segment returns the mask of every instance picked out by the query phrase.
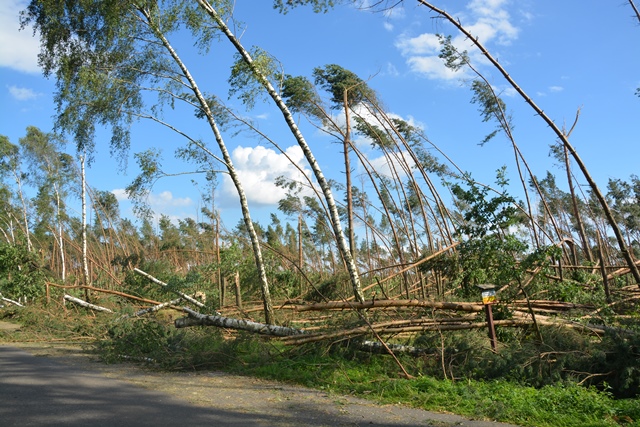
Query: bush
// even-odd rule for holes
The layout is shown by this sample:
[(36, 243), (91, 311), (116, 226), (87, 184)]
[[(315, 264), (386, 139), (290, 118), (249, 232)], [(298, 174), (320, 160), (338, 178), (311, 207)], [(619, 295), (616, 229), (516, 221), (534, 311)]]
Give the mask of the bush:
[(44, 283), (48, 276), (36, 254), (27, 250), (26, 246), (4, 243), (0, 243), (0, 293), (12, 299), (25, 298), (32, 299), (44, 295)]

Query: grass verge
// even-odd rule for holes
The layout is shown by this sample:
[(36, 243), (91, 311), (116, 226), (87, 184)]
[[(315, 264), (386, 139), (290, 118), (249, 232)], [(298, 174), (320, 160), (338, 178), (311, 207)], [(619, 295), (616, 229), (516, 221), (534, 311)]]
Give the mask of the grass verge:
[(228, 334), (217, 328), (193, 328), (177, 330), (165, 320), (157, 319), (114, 319), (108, 316), (87, 317), (85, 313), (68, 310), (63, 317), (37, 309), (2, 311), (2, 320), (22, 323), (21, 331), (0, 332), (0, 341), (67, 341), (86, 342), (106, 362), (139, 361), (154, 369), (169, 370), (217, 370), (298, 384), (335, 393), (364, 397), (382, 403), (402, 404), (427, 410), (455, 413), (472, 418), (494, 420), (525, 426), (555, 427), (614, 426), (640, 426), (640, 399), (615, 399), (608, 393), (567, 382), (535, 388), (504, 380), (486, 381), (437, 379), (420, 373), (410, 359), (402, 360), (415, 378), (408, 380), (403, 378), (396, 364), (389, 357), (360, 352), (343, 343), (333, 345), (317, 344), (289, 348), (271, 340), (244, 333)]

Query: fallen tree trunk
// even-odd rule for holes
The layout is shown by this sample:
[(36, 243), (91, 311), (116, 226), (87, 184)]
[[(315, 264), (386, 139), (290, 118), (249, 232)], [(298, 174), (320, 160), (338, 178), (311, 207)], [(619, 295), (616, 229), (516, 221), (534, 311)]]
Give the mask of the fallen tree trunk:
[(84, 301), (78, 298), (65, 294), (64, 299), (84, 307), (89, 308), (93, 310), (98, 311), (110, 313), (113, 313), (113, 311), (107, 308), (95, 305)]
[(182, 301), (182, 297), (181, 297), (174, 300), (167, 302), (158, 304), (152, 307), (151, 307), (137, 311), (134, 315), (136, 317), (146, 314), (158, 311), (163, 308), (173, 305), (175, 305)]
[(362, 309), (381, 308), (396, 307), (424, 307), (436, 309), (460, 311), (473, 312), (479, 312), (484, 310), (482, 303), (441, 302), (418, 300), (369, 300), (362, 303), (346, 301), (333, 301), (325, 303), (320, 303), (304, 305), (289, 306), (298, 312), (307, 311), (336, 310), (353, 309), (359, 310)]
[(20, 307), (24, 307), (24, 305), (23, 305), (18, 302), (5, 297), (0, 294), (0, 300), (16, 305)]
[(176, 328), (181, 328), (195, 326), (213, 326), (231, 329), (243, 330), (264, 335), (277, 336), (281, 337), (295, 335), (306, 334), (303, 330), (287, 327), (259, 323), (246, 320), (229, 318), (218, 315), (205, 315), (194, 311), (184, 306), (183, 311), (188, 313), (188, 317), (176, 319), (174, 323)]
[[(631, 269), (628, 267), (623, 267), (625, 268), (620, 268), (616, 270), (608, 275), (607, 276), (607, 280), (612, 280), (616, 277), (626, 274), (630, 273)], [(635, 261), (635, 265), (640, 265), (640, 260)]]
[(386, 343), (386, 349), (380, 341), (374, 341), (366, 340), (358, 343), (357, 344), (359, 350), (378, 354), (388, 354), (387, 348), (396, 353), (407, 354), (414, 357), (422, 356), (428, 354), (436, 354), (441, 352), (441, 349), (437, 348), (427, 349), (429, 348), (422, 348), (406, 345)]
[(82, 289), (89, 290), (102, 293), (106, 293), (116, 295), (121, 297), (138, 301), (150, 304), (160, 304), (158, 301), (146, 299), (132, 295), (117, 291), (99, 288), (91, 286), (81, 285), (62, 285), (50, 282), (46, 282), (46, 285), (66, 289)]
[(137, 268), (132, 269), (134, 272), (147, 278), (158, 285), (162, 286), (175, 293), (184, 299), (201, 308), (206, 306), (192, 297), (184, 293), (177, 290), (172, 289), (165, 283), (143, 271)]

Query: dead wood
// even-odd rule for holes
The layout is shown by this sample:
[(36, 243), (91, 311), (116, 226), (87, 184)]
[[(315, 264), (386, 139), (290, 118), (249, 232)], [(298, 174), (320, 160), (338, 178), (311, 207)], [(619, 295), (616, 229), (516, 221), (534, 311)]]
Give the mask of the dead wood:
[(143, 271), (138, 269), (139, 268), (134, 268), (133, 271), (138, 274), (143, 276), (155, 283), (166, 288), (172, 292), (180, 296), (184, 299), (201, 308), (203, 308), (206, 306), (204, 304), (192, 297), (184, 293), (177, 290), (172, 289), (165, 283)]
[(47, 285), (66, 289), (84, 289), (102, 293), (117, 295), (125, 298), (156, 305), (161, 303), (160, 302), (139, 297), (121, 292), (107, 289), (97, 288), (92, 286), (78, 285), (62, 285), (50, 282), (46, 282)]
[(346, 301), (332, 301), (325, 303), (318, 303), (306, 305), (301, 305), (289, 306), (299, 312), (307, 311), (338, 310), (351, 309), (356, 310), (378, 308), (401, 307), (422, 307), (445, 310), (473, 312), (479, 312), (483, 310), (483, 305), (480, 303), (443, 302), (418, 300), (369, 300), (361, 303)]
[(174, 300), (167, 302), (158, 304), (152, 307), (151, 307), (137, 311), (134, 315), (136, 317), (161, 310), (163, 308), (178, 304), (181, 300), (182, 302), (182, 297), (181, 297)]
[(0, 300), (6, 302), (13, 304), (20, 307), (25, 307), (20, 303), (18, 302), (5, 297), (0, 294)]
[[(608, 280), (611, 280), (619, 276), (630, 273), (631, 271), (629, 267), (623, 267), (625, 268), (620, 268), (611, 273), (606, 276)], [(640, 260), (634, 261), (636, 265), (640, 266)]]
[(78, 298), (65, 294), (64, 297), (65, 300), (69, 301), (84, 307), (89, 308), (93, 310), (98, 311), (109, 313), (113, 313), (113, 311), (105, 307), (103, 307), (89, 303), (86, 302)]
[(293, 328), (260, 323), (241, 319), (236, 319), (225, 317), (218, 315), (205, 315), (194, 311), (184, 306), (183, 311), (187, 313), (189, 317), (176, 319), (174, 323), (176, 328), (181, 328), (195, 326), (214, 326), (231, 329), (243, 330), (264, 335), (277, 336), (287, 336), (305, 334), (303, 330)]
[[(456, 242), (451, 245), (420, 260), (403, 269), (388, 277), (382, 280), (376, 280), (376, 282), (363, 288), (362, 291), (365, 291), (375, 286), (381, 286), (381, 284), (397, 276), (417, 267), (418, 266), (459, 245), (462, 242)], [(352, 300), (356, 297), (350, 297), (346, 300)]]

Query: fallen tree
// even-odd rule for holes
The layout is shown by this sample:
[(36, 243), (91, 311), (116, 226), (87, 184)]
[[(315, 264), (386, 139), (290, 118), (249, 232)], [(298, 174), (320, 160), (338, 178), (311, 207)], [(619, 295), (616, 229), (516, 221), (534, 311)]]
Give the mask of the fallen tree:
[(67, 294), (65, 294), (64, 297), (65, 300), (72, 302), (83, 307), (92, 309), (92, 310), (104, 312), (109, 313), (114, 313), (111, 309), (86, 302), (80, 299)]
[(362, 303), (347, 301), (332, 301), (325, 303), (320, 303), (304, 305), (293, 305), (288, 307), (300, 312), (307, 311), (338, 310), (350, 309), (357, 310), (377, 308), (404, 307), (421, 307), (446, 310), (473, 312), (479, 312), (484, 309), (482, 303), (445, 302), (441, 302), (420, 300), (369, 300)]
[(305, 332), (299, 329), (260, 323), (247, 320), (230, 318), (219, 315), (205, 315), (184, 307), (183, 311), (187, 313), (188, 317), (176, 319), (174, 323), (176, 328), (182, 328), (196, 326), (214, 326), (231, 329), (242, 330), (264, 335), (277, 336), (286, 336), (304, 334)]
[(167, 283), (163, 282), (149, 274), (137, 268), (132, 269), (135, 273), (147, 278), (153, 282), (157, 284), (166, 288), (172, 292), (178, 295), (182, 298), (203, 309), (205, 306), (202, 302), (198, 301), (194, 298), (180, 291), (171, 288)]

